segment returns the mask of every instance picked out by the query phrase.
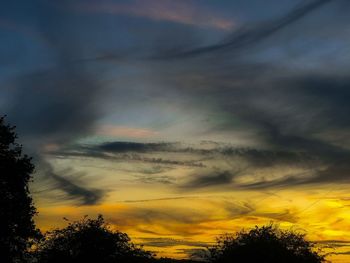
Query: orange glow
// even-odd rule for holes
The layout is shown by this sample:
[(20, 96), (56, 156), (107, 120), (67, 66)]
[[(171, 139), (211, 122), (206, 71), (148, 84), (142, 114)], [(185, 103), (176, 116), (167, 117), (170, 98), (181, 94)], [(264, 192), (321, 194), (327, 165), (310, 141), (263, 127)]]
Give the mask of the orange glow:
[[(308, 240), (327, 242), (333, 240), (343, 241), (342, 247), (337, 248), (337, 252), (346, 251), (348, 244), (343, 242), (350, 240), (350, 231), (349, 222), (350, 214), (347, 207), (350, 201), (345, 199), (346, 192), (342, 190), (326, 194), (322, 190), (316, 189), (305, 191), (301, 190), (280, 190), (274, 195), (269, 195), (256, 192), (247, 192), (225, 193), (218, 195), (199, 194), (194, 197), (174, 198), (145, 201), (121, 202), (109, 203), (107, 199), (103, 204), (92, 206), (55, 206), (39, 207), (39, 215), (37, 219), (38, 226), (45, 230), (52, 226), (61, 227), (68, 223), (60, 218), (66, 217), (71, 220), (76, 220), (87, 214), (93, 217), (100, 213), (104, 215), (106, 220), (114, 228), (129, 234), (134, 242), (144, 244), (146, 249), (157, 252), (158, 256), (166, 256), (178, 258), (187, 258), (189, 250), (204, 248), (204, 244), (208, 245), (212, 244), (217, 236), (224, 233), (233, 232), (272, 222), (278, 223), (282, 229), (292, 228), (298, 231), (306, 231)], [(350, 258), (348, 254), (331, 255), (333, 262), (347, 262)], [(152, 245), (152, 239), (162, 243), (156, 246)], [(250, 206), (245, 205), (249, 199)], [(167, 244), (169, 238), (172, 244)]]

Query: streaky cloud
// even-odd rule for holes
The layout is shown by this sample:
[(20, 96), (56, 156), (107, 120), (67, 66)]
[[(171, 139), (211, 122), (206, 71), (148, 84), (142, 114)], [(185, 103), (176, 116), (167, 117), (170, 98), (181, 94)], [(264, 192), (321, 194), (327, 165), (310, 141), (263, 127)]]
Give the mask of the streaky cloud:
[(168, 197), (152, 199), (148, 199), (132, 200), (124, 200), (124, 202), (129, 203), (137, 203), (150, 202), (165, 201), (176, 200), (197, 198), (199, 197), (195, 196), (182, 196), (180, 197)]
[(168, 151), (176, 144), (174, 143), (148, 143), (126, 142), (122, 142), (119, 141), (115, 142), (109, 142), (101, 144), (99, 147), (102, 150), (112, 152), (140, 152), (159, 151)]
[(222, 30), (230, 30), (234, 25), (234, 21), (220, 16), (219, 14), (216, 14), (211, 10), (203, 8), (199, 5), (194, 5), (188, 1), (170, 1), (166, 0), (160, 1), (149, 0), (146, 2), (137, 0), (130, 3), (118, 3), (110, 1), (103, 1), (99, 2), (89, 1), (77, 1), (73, 4), (69, 5), (70, 8), (77, 11), (93, 14), (126, 15), (133, 17), (141, 17), (156, 21), (164, 21), (183, 24), (192, 26), (207, 27)]
[(294, 9), (283, 17), (274, 20), (266, 23), (261, 26), (256, 26), (244, 28), (238, 30), (230, 37), (220, 43), (190, 50), (181, 53), (169, 54), (163, 58), (182, 58), (198, 56), (199, 55), (218, 51), (223, 50), (230, 50), (228, 51), (236, 50), (250, 46), (256, 44), (275, 33), (285, 28), (291, 24), (301, 19), (313, 11), (334, 0), (314, 0), (312, 1), (307, 1)]
[(232, 172), (228, 171), (216, 171), (214, 170), (213, 172), (208, 174), (202, 175), (195, 175), (194, 174), (195, 178), (184, 185), (183, 187), (188, 188), (186, 187), (193, 188), (200, 188), (214, 186), (227, 185), (232, 183), (232, 179), (234, 178), (236, 174)]
[(54, 173), (52, 173), (51, 176), (55, 181), (56, 182), (56, 186), (63, 190), (63, 191), (67, 193), (67, 199), (71, 199), (79, 202), (79, 205), (94, 205), (100, 202), (102, 198), (104, 195), (104, 191), (103, 191), (99, 189), (89, 189), (78, 185), (71, 180), (69, 179)]
[[(49, 179), (49, 183), (52, 189), (58, 189), (64, 192), (67, 195), (63, 196), (55, 197), (56, 201), (67, 200), (73, 201), (76, 205), (93, 205), (97, 204), (102, 200), (105, 195), (105, 191), (101, 189), (88, 188), (77, 183), (73, 181), (74, 176), (70, 170), (71, 169), (65, 169), (65, 171), (59, 173), (55, 172), (51, 164), (43, 159), (40, 159), (38, 167), (39, 171), (42, 175), (43, 179)], [(64, 172), (65, 176), (61, 175)]]

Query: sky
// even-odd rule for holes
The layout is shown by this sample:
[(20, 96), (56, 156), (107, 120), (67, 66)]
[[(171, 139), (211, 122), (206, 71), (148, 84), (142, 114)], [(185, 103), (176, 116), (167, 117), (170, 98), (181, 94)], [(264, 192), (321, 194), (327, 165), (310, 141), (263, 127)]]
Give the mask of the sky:
[(63, 217), (73, 220), (89, 215), (103, 214), (112, 227), (128, 233), (134, 241), (162, 256), (185, 258), (213, 243), (218, 235), (274, 222), (282, 228), (290, 228), (307, 233), (307, 237), (333, 254), (328, 257), (334, 262), (349, 262), (350, 258), (350, 86), (350, 2), (346, 0), (236, 0), (232, 1), (188, 0), (64, 0), (60, 1), (38, 0), (2, 1), (0, 11), (0, 112), (7, 115), (7, 121), (15, 125), (25, 152), (32, 156), (36, 167), (31, 189), (38, 212), (35, 223), (44, 230), (67, 225)]

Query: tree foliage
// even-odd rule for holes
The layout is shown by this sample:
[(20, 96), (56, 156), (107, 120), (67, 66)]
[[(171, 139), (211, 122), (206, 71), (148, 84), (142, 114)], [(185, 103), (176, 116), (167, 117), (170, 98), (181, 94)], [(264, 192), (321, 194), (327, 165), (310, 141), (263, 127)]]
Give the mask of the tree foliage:
[(113, 231), (104, 221), (101, 215), (96, 219), (90, 219), (85, 216), (82, 220), (69, 223), (67, 227), (47, 232), (43, 239), (37, 244), (36, 257), (40, 263), (77, 262), (98, 262), (105, 263), (128, 262), (132, 263), (137, 262), (150, 262), (153, 258), (152, 254), (133, 244), (127, 234), (117, 231)]
[(0, 226), (0, 238), (1, 262), (23, 262), (29, 245), (28, 240), (36, 236), (37, 232), (34, 224), (33, 217), (36, 212), (29, 191), (28, 184), (32, 178), (32, 174), (34, 167), (29, 157), (22, 154), (22, 146), (17, 143), (17, 135), (15, 132), (15, 127), (5, 124), (5, 120), (3, 116), (0, 119), (0, 217), (2, 222)]
[(324, 256), (320, 255), (320, 251), (315, 251), (314, 244), (306, 240), (304, 234), (296, 233), (292, 231), (285, 231), (281, 230), (276, 226), (271, 224), (271, 225), (261, 227), (257, 227), (247, 232), (243, 231), (239, 232), (235, 235), (226, 234), (218, 238), (216, 245), (208, 249), (208, 261), (212, 263), (231, 263), (235, 262), (240, 263), (248, 263), (252, 262), (267, 263), (318, 263), (325, 262)]

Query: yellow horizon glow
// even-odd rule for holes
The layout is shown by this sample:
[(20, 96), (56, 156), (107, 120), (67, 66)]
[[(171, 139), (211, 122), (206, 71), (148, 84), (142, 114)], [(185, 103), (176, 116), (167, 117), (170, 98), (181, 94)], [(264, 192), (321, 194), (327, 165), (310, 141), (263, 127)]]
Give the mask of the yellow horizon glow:
[[(249, 229), (257, 225), (261, 226), (273, 222), (279, 225), (283, 229), (293, 229), (307, 233), (307, 239), (313, 241), (327, 241), (331, 240), (344, 241), (350, 241), (350, 227), (348, 223), (350, 212), (348, 208), (350, 204), (345, 187), (336, 187), (332, 192), (315, 187), (307, 190), (303, 188), (291, 190), (281, 189), (272, 193), (263, 193), (256, 191), (246, 191), (224, 192), (219, 194), (199, 193), (194, 196), (173, 197), (168, 199), (110, 202), (106, 201), (98, 205), (86, 206), (77, 206), (73, 204), (63, 205), (44, 205), (38, 206), (39, 214), (36, 219), (37, 226), (44, 231), (57, 227), (64, 227), (67, 223), (63, 217), (76, 221), (86, 215), (94, 218), (99, 214), (103, 214), (107, 223), (113, 228), (127, 233), (135, 243), (140, 244), (145, 240), (159, 239), (173, 239), (179, 242), (163, 247), (144, 244), (146, 249), (156, 252), (158, 257), (187, 258), (186, 249), (203, 248), (195, 245), (196, 242), (203, 242), (209, 244), (215, 243), (215, 237), (225, 233), (233, 233), (242, 229)], [(328, 257), (334, 262), (349, 262), (350, 256), (345, 254), (339, 254)], [(347, 244), (342, 247), (338, 248), (334, 251), (338, 253), (346, 252)], [(108, 199), (113, 200), (115, 196), (111, 195)]]

